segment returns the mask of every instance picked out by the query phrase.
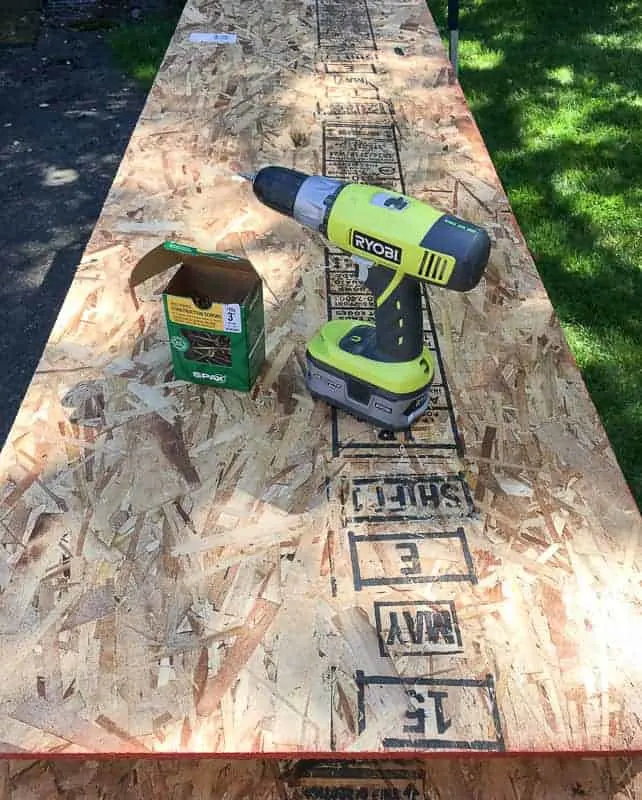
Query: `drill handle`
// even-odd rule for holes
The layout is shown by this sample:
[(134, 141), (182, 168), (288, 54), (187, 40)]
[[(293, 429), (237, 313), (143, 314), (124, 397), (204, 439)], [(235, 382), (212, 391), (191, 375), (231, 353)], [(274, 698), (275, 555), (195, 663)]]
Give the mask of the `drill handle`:
[[(376, 305), (375, 312), (377, 353), (384, 361), (401, 362), (415, 360), (423, 352), (423, 321), (420, 283), (415, 279), (404, 275), (400, 281), (396, 271), (373, 263), (369, 268), (363, 284), (374, 294)], [(391, 283), (393, 287), (390, 292)]]

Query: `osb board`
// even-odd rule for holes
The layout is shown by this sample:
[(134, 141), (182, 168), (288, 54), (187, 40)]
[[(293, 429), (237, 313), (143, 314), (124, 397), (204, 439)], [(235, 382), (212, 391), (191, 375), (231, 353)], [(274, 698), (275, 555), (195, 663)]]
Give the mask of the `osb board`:
[[(2, 456), (0, 652), (5, 663), (0, 699), (0, 751), (37, 753), (168, 752), (295, 754), (429, 752), (634, 751), (642, 746), (639, 517), (429, 17), (421, 1), (215, 2), (189, 2)], [(328, 315), (367, 316), (372, 312), (345, 259), (296, 224), (261, 207), (234, 171), (274, 163), (397, 187), (488, 226), (494, 245), (484, 283), (468, 296), (433, 290), (426, 311), (426, 339), (438, 362), (432, 413), (407, 436), (392, 440), (311, 400), (302, 380), (305, 341)], [(128, 275), (137, 259), (164, 238), (245, 253), (265, 282), (268, 359), (260, 383), (248, 396), (173, 381), (159, 295), (166, 277), (129, 292)], [(190, 32), (236, 32), (237, 44), (195, 44)]]
[(113, 759), (89, 762), (59, 759), (39, 762), (7, 761), (0, 763), (0, 800), (152, 800), (247, 800), (408, 800), (452, 800), (476, 798), (499, 800), (574, 800), (585, 797), (594, 800), (632, 800), (642, 797), (642, 760), (621, 758), (580, 759), (506, 757), (500, 760), (437, 759), (432, 761), (370, 762), (287, 762), (252, 760), (230, 761), (225, 760), (173, 759), (153, 760)]

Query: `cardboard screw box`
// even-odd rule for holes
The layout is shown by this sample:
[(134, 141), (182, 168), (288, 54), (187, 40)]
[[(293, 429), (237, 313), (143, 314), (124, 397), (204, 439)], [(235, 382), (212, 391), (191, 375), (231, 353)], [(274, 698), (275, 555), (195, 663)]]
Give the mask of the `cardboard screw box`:
[(135, 266), (129, 279), (132, 288), (176, 265), (180, 267), (163, 291), (163, 302), (175, 377), (179, 380), (248, 392), (252, 388), (265, 360), (265, 334), (262, 281), (249, 260), (228, 253), (206, 252), (174, 242), (167, 241), (147, 253)]

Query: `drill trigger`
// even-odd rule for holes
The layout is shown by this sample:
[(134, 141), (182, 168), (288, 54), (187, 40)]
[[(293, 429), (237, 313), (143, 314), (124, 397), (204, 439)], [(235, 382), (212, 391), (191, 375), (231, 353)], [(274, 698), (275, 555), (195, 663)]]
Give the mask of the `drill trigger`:
[(354, 255), (350, 258), (358, 269), (358, 280), (363, 283), (367, 281), (370, 268), (373, 266), (373, 262), (367, 259), (362, 258)]

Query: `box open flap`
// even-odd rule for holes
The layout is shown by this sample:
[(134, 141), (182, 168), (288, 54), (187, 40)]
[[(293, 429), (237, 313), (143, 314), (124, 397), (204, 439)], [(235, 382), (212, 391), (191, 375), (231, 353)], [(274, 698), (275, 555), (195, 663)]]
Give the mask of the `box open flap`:
[(255, 274), (252, 265), (247, 259), (227, 253), (201, 251), (197, 249), (171, 241), (167, 241), (147, 253), (137, 262), (130, 276), (129, 283), (132, 288), (159, 274), (179, 264), (190, 265), (205, 271), (215, 268), (221, 269), (231, 269)]

